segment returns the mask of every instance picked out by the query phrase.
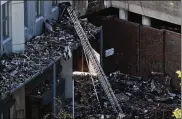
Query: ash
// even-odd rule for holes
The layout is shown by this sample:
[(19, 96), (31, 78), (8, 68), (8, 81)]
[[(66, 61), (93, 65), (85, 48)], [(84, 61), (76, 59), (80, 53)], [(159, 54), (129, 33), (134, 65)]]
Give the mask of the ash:
[[(49, 23), (47, 19), (44, 23), (45, 27), (44, 32), (45, 30), (45, 34), (38, 36), (35, 37), (25, 43), (25, 50), (18, 53), (13, 53), (8, 55), (4, 54), (3, 55), (0, 59), (0, 99), (6, 98), (7, 94), (8, 94), (14, 90), (19, 86), (23, 85), (28, 81), (32, 79), (35, 74), (39, 73), (43, 73), (43, 71), (50, 63), (55, 61), (58, 58), (63, 56), (64, 60), (68, 60), (71, 56), (71, 51), (77, 48), (80, 44), (80, 42), (77, 35), (73, 25), (70, 20), (68, 16), (67, 17), (65, 13), (60, 21), (52, 20), (52, 23)], [(91, 24), (86, 21), (88, 20), (80, 20), (82, 26), (87, 35), (89, 39), (94, 39), (94, 35), (96, 35), (100, 29), (100, 27), (96, 27)]]
[[(108, 77), (109, 81), (111, 84), (113, 91), (114, 91), (123, 111), (126, 116), (125, 119), (173, 119), (172, 113), (176, 108), (180, 108), (181, 100), (181, 96), (180, 92), (173, 90), (170, 85), (170, 77), (166, 76), (153, 74), (149, 76), (149, 80), (144, 80), (139, 77), (131, 76), (124, 74), (114, 72), (116, 73), (111, 73)], [(97, 118), (102, 116), (100, 115), (104, 115), (106, 119), (115, 119), (116, 117), (104, 93), (100, 87), (101, 86), (98, 81), (97, 77), (94, 78), (96, 82), (96, 86), (99, 97), (99, 101), (97, 101), (96, 96), (93, 91), (93, 87), (90, 76), (81, 75), (74, 77), (75, 83), (75, 117), (79, 119), (85, 119), (93, 117)], [(98, 106), (101, 105), (101, 109), (100, 106)]]

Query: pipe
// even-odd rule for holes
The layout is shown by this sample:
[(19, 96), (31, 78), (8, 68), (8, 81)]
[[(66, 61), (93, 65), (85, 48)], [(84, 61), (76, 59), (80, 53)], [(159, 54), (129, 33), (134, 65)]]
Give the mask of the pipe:
[(73, 104), (72, 111), (72, 115), (73, 119), (74, 119), (74, 108), (75, 110), (74, 105), (75, 107), (74, 102), (74, 79), (72, 85), (73, 83), (73, 90), (72, 103)]
[(103, 28), (101, 28), (100, 33), (100, 63), (103, 68)]
[(55, 116), (54, 115), (56, 115), (56, 61), (53, 66), (53, 115), (53, 119), (55, 119)]

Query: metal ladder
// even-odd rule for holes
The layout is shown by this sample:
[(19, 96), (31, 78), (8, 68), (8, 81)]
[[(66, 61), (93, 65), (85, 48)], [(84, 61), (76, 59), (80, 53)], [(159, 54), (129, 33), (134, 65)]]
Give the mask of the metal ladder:
[(75, 13), (71, 7), (68, 7), (67, 10), (74, 25), (74, 27), (81, 41), (81, 44), (83, 48), (84, 52), (89, 59), (89, 60), (91, 63), (95, 71), (97, 72), (99, 81), (100, 81), (101, 85), (103, 88), (113, 109), (116, 113), (119, 113), (123, 115), (124, 116), (123, 112), (114, 93), (108, 80), (107, 79), (107, 78), (103, 70), (94, 53), (87, 37)]

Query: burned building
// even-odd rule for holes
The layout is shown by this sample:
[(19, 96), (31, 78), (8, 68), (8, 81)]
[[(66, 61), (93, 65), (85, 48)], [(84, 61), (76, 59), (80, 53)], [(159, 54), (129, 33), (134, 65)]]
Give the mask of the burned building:
[[(145, 7), (152, 9), (150, 4), (146, 2), (143, 3), (133, 2), (123, 2), (122, 1), (100, 1), (88, 0), (88, 1), (66, 1), (65, 6), (67, 3), (70, 3), (73, 9), (69, 11), (62, 3), (63, 1), (53, 0), (53, 1), (1, 1), (1, 6), (0, 6), (0, 53), (1, 53), (0, 61), (0, 115), (2, 119), (25, 118), (41, 119), (47, 113), (53, 111), (55, 114), (57, 109), (55, 105), (57, 99), (55, 97), (59, 97), (66, 104), (65, 111), (68, 111), (72, 113), (72, 116), (79, 118), (92, 117), (93, 115), (105, 114), (110, 118), (115, 114), (113, 105), (116, 105), (118, 100), (117, 110), (120, 106), (127, 118), (154, 118), (156, 111), (154, 109), (158, 109), (160, 113), (166, 112), (163, 114), (163, 119), (166, 115), (169, 117), (171, 111), (179, 106), (180, 94), (179, 94), (179, 80), (178, 80), (175, 71), (180, 69), (180, 47), (181, 39), (180, 39), (181, 34), (179, 34), (178, 2), (170, 3), (168, 11), (171, 11), (172, 7), (175, 7), (176, 15), (173, 12), (165, 13), (165, 11), (160, 11), (160, 9), (149, 10), (148, 14), (145, 13), (149, 9)], [(96, 81), (91, 83), (92, 78), (83, 77), (73, 80), (73, 71), (92, 72), (94, 74), (99, 75), (92, 80)], [(165, 82), (159, 82), (154, 80), (158, 80), (159, 77), (151, 77), (151, 72), (164, 76), (161, 79)], [(158, 18), (158, 20), (169, 22), (164, 24), (165, 27), (157, 27), (158, 25), (155, 20)], [(171, 102), (175, 104), (164, 104), (163, 107), (159, 106), (156, 104), (171, 103)], [(118, 71), (122, 72), (121, 74), (113, 74), (113, 72)], [(107, 86), (110, 84), (109, 93), (107, 94)], [(156, 13), (164, 13), (161, 17), (156, 17), (160, 15)], [(97, 99), (94, 97), (97, 92), (99, 95)], [(114, 99), (116, 104), (111, 103), (112, 98)], [(105, 78), (105, 81), (101, 80), (103, 76)], [(108, 85), (104, 88), (104, 82)], [(112, 94), (111, 98), (109, 99), (110, 92)], [(112, 97), (116, 94), (117, 99)], [(147, 94), (143, 94), (142, 91), (147, 92)], [(61, 104), (60, 108), (62, 109), (64, 106)], [(166, 19), (168, 15), (171, 19)], [(65, 99), (71, 99), (73, 101), (65, 100)], [(133, 108), (139, 106), (143, 108)], [(163, 9), (166, 9), (163, 3)], [(99, 66), (93, 66), (94, 63)], [(88, 82), (84, 82), (84, 80), (89, 80)], [(85, 104), (89, 107), (84, 107)], [(174, 19), (173, 16), (177, 16)], [(77, 17), (80, 19), (77, 21)], [(96, 83), (96, 87), (93, 84)], [(161, 111), (161, 110), (167, 110), (167, 111)], [(137, 103), (138, 99), (140, 102)], [(172, 26), (172, 28), (167, 28)], [(83, 39), (88, 39), (88, 41)], [(170, 81), (166, 79), (171, 79)], [(171, 93), (171, 91), (176, 91)], [(155, 104), (150, 104), (155, 102)], [(176, 20), (176, 23), (173, 22)], [(132, 104), (133, 101), (135, 104)], [(74, 11), (75, 14), (72, 13)]]

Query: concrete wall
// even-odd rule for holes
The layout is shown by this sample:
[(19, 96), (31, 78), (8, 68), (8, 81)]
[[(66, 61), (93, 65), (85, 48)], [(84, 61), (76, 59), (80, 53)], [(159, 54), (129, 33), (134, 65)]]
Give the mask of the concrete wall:
[[(1, 36), (2, 36), (2, 32), (1, 31), (2, 31), (2, 27), (1, 27), (2, 25), (1, 25), (1, 22), (2, 20), (1, 20), (1, 4), (0, 4), (0, 55), (1, 55), (3, 49), (2, 48), (4, 46), (2, 45), (2, 37)], [(1, 3), (1, 2), (0, 2)]]
[[(0, 25), (1, 23), (0, 28), (1, 26), (0, 30), (1, 28), (0, 33), (0, 40), (1, 44), (0, 42), (1, 46), (1, 51), (0, 49), (1, 53), (1, 54), (6, 53), (11, 53), (12, 51), (12, 29), (11, 31), (12, 27), (12, 21), (11, 23), (12, 19), (12, 15), (11, 17), (12, 11), (12, 6), (11, 8), (12, 5), (10, 1), (9, 8), (9, 38), (8, 38), (4, 40), (3, 39), (3, 31), (2, 20), (2, 16), (0, 18)], [(0, 6), (1, 10), (0, 9), (1, 12), (0, 14), (2, 15), (2, 5), (8, 1), (8, 0), (4, 1), (1, 1), (1, 8)]]
[(17, 52), (23, 50), (24, 50), (24, 2), (20, 1), (12, 1), (12, 15), (11, 13), (12, 19), (12, 32), (13, 30), (12, 35), (12, 50), (13, 52)]
[[(26, 1), (24, 5), (24, 1), (12, 1), (12, 2), (10, 5), (10, 26), (10, 36), (7, 40), (3, 41), (2, 40), (2, 30), (1, 30), (0, 35), (1, 36), (0, 39), (1, 43), (0, 45), (1, 53), (5, 52), (7, 53), (11, 53), (12, 51), (16, 52), (24, 49), (24, 47), (23, 43), (27, 40), (31, 39), (34, 36), (41, 35), (42, 33), (43, 20), (48, 19), (50, 20), (59, 18), (58, 17), (59, 11), (57, 6), (55, 7), (52, 6), (52, 1), (40, 1), (42, 2), (41, 7), (41, 13), (42, 15), (38, 18), (36, 18), (35, 9), (35, 1)], [(88, 3), (87, 1), (74, 1), (74, 5), (76, 5), (76, 8), (74, 8), (78, 11), (79, 15), (80, 16), (85, 14)], [(2, 29), (2, 19), (0, 19), (0, 28), (1, 29)], [(71, 0), (68, 1), (72, 3), (70, 4), (73, 4), (73, 1)], [(1, 4), (3, 4), (7, 1), (2, 1)], [(24, 25), (24, 18), (26, 22), (25, 27)], [(65, 2), (63, 1), (58, 1), (58, 3)], [(26, 8), (24, 8), (24, 6), (26, 3)], [(79, 6), (81, 5), (82, 7)], [(24, 13), (25, 11), (25, 15)]]
[(165, 21), (176, 24), (181, 25), (181, 1), (148, 1), (112, 1), (111, 6), (117, 8), (121, 9), (125, 9), (126, 11), (130, 11), (136, 13), (153, 18)]
[(62, 59), (61, 62), (62, 66), (62, 70), (61, 74), (62, 78), (66, 79), (65, 80), (65, 98), (72, 98), (73, 94), (73, 88), (72, 84), (73, 86), (72, 74), (73, 70), (72, 69), (72, 58), (71, 58), (67, 61), (66, 61)]
[[(88, 58), (89, 64), (89, 69), (90, 73), (97, 73), (94, 69), (94, 68), (91, 63), (91, 60), (90, 62)], [(99, 63), (100, 63), (100, 54), (98, 53), (93, 49), (93, 51)]]
[(42, 6), (41, 10), (42, 14), (39, 18), (36, 18), (35, 9), (35, 1), (27, 1), (27, 9), (26, 13), (27, 11), (28, 22), (26, 27), (25, 28), (25, 39), (28, 40), (34, 36), (39, 35), (43, 34), (42, 33), (42, 29), (43, 21), (46, 19), (52, 20), (53, 19), (57, 19), (58, 17), (58, 7), (52, 7), (52, 1), (42, 1)]

